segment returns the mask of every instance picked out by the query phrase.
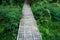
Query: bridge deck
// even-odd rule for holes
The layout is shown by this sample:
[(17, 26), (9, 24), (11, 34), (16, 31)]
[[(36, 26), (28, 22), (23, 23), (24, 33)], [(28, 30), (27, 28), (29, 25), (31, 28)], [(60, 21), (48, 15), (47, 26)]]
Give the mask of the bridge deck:
[(22, 14), (23, 12), (23, 18), (21, 20), (18, 33), (17, 40), (41, 40), (42, 39), (39, 31), (38, 30), (37, 25), (32, 12), (29, 5), (26, 3), (24, 3), (23, 9)]

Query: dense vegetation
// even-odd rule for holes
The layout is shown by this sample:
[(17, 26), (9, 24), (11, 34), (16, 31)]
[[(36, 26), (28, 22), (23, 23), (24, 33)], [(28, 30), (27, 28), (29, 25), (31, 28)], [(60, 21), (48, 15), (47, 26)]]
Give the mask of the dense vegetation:
[(22, 7), (23, 3), (22, 2), (24, 1), (18, 0), (19, 1), (15, 0), (0, 0), (0, 40), (16, 40), (19, 26), (19, 23), (22, 16), (21, 11), (22, 11)]
[(60, 40), (60, 1), (58, 0), (50, 0), (52, 1), (48, 0), (29, 0), (30, 5), (32, 9), (35, 19), (36, 19), (39, 30), (41, 32), (42, 38), (44, 40)]
[[(44, 40), (60, 40), (60, 1), (58, 0), (28, 0), (29, 3), (32, 9), (35, 19), (36, 19), (39, 30), (41, 32), (42, 38)], [(16, 40), (17, 36), (19, 23), (22, 16), (21, 11), (22, 11), (23, 1), (25, 0), (0, 0), (0, 40)]]

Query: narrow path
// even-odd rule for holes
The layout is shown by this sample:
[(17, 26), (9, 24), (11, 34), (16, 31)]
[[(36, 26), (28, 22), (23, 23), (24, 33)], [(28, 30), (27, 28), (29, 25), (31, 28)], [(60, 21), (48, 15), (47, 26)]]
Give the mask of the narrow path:
[(38, 30), (37, 25), (32, 12), (29, 5), (25, 2), (24, 4), (22, 14), (23, 12), (23, 18), (21, 20), (18, 33), (17, 40), (42, 40), (41, 36)]

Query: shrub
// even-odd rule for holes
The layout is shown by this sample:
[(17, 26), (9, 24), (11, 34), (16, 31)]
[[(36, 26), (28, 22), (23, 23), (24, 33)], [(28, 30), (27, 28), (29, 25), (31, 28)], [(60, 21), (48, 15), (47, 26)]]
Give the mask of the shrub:
[(38, 28), (42, 36), (42, 39), (45, 40), (60, 40), (60, 34), (59, 36), (60, 32), (59, 30), (60, 28), (60, 24), (59, 26), (60, 22), (60, 15), (59, 17), (60, 13), (59, 10), (60, 12), (60, 3), (58, 6), (57, 4), (59, 3), (50, 3), (47, 1), (37, 1), (34, 3), (29, 3), (31, 4), (31, 8), (33, 12), (35, 18), (37, 22)]
[[(8, 6), (0, 7), (0, 40), (16, 40), (17, 37), (18, 29), (19, 28), (19, 23), (22, 16), (22, 14), (21, 14), (21, 9), (18, 8), (18, 7), (14, 7), (12, 6), (11, 8), (10, 6), (8, 7)], [(7, 7), (7, 8), (6, 8)]]

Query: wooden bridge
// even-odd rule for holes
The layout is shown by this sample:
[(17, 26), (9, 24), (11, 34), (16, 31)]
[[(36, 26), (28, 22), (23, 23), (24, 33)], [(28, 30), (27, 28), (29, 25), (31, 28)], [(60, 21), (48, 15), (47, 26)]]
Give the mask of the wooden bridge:
[(26, 2), (25, 1), (22, 12), (23, 16), (23, 17), (20, 22), (19, 30), (18, 33), (17, 40), (42, 40), (42, 38), (39, 31), (37, 27), (37, 25), (32, 12), (30, 7), (28, 3)]

